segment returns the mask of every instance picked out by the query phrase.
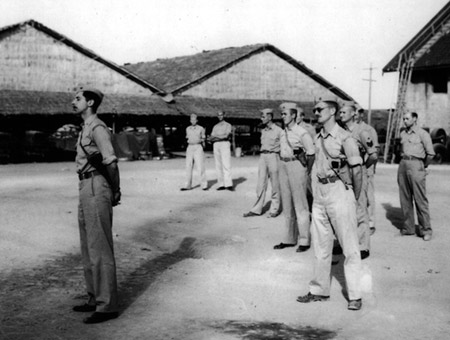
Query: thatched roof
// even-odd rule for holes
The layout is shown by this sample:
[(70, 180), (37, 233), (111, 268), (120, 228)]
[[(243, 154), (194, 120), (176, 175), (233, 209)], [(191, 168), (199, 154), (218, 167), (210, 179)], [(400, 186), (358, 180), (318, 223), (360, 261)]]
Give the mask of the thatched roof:
[(140, 76), (145, 79), (153, 82), (168, 92), (175, 94), (179, 94), (191, 87), (202, 82), (211, 77), (256, 54), (266, 51), (272, 52), (335, 94), (340, 98), (344, 100), (353, 100), (350, 96), (301, 63), (270, 44), (256, 44), (240, 47), (232, 47), (210, 51), (205, 51), (198, 54), (167, 59), (160, 59), (150, 62), (144, 62), (133, 64), (125, 64), (124, 68)]
[[(284, 101), (280, 100), (263, 100), (241, 99), (218, 99), (204, 98), (185, 96), (176, 96), (173, 104), (180, 113), (188, 115), (195, 112), (198, 116), (207, 117), (216, 117), (218, 111), (222, 110), (226, 112), (227, 117), (233, 118), (252, 119), (260, 119), (260, 110), (267, 108), (271, 108), (275, 110), (275, 118), (280, 118), (278, 111), (278, 107)], [(307, 117), (312, 117), (313, 102), (299, 103), (303, 108)]]
[(164, 94), (163, 90), (154, 85), (149, 81), (145, 80), (112, 62), (105, 59), (95, 53), (61, 34), (49, 28), (34, 20), (29, 20), (20, 23), (0, 28), (0, 41), (4, 38), (27, 25), (32, 27), (50, 36), (59, 42), (63, 43), (74, 49), (80, 53), (112, 69), (127, 78), (133, 81), (141, 86), (150, 90), (155, 93)]
[[(71, 104), (75, 93), (59, 92), (27, 91), (5, 90), (0, 90), (0, 115), (39, 114), (45, 114), (49, 115), (60, 114), (74, 114)], [(147, 115), (181, 115), (174, 106), (166, 103), (157, 95), (142, 96), (124, 95), (110, 95), (106, 94), (102, 103), (97, 113)]]
[[(260, 110), (266, 108), (273, 108), (276, 112), (282, 100), (216, 99), (182, 96), (177, 96), (173, 102), (169, 104), (163, 101), (158, 95), (144, 96), (122, 95), (106, 95), (97, 113), (110, 114), (156, 115), (186, 116), (194, 112), (202, 117), (216, 117), (218, 110), (224, 110), (229, 118), (254, 119), (260, 119)], [(71, 104), (75, 93), (61, 92), (27, 91), (7, 90), (0, 90), (0, 115), (17, 115), (24, 114), (37, 115), (74, 114)], [(307, 117), (312, 117), (313, 102), (299, 103), (305, 110)]]
[(411, 57), (415, 57), (414, 69), (422, 69), (450, 67), (450, 37), (449, 33), (450, 27), (450, 2), (448, 2), (394, 57), (383, 69), (383, 72), (393, 72), (398, 71), (399, 63), (403, 64)]

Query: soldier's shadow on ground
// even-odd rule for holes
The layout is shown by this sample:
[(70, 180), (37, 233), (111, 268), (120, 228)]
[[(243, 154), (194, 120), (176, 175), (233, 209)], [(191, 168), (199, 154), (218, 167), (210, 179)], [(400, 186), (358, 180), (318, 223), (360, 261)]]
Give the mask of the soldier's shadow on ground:
[(393, 226), (400, 230), (403, 228), (403, 214), (401, 208), (397, 207), (393, 207), (392, 204), (388, 203), (383, 203), (382, 205), (386, 212), (386, 218), (391, 222)]
[(126, 276), (124, 280), (120, 284), (118, 289), (120, 298), (120, 303), (119, 307), (121, 312), (125, 310), (135, 302), (141, 294), (145, 292), (149, 287), (157, 278), (161, 274), (173, 265), (187, 258), (195, 258), (195, 251), (193, 245), (196, 239), (191, 237), (185, 237), (177, 250), (171, 253), (167, 253), (150, 260), (144, 263), (135, 270)]

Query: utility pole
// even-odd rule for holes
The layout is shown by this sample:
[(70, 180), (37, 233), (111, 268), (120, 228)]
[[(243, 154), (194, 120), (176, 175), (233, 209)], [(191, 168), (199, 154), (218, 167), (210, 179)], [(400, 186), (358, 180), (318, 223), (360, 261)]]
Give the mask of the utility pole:
[(368, 124), (371, 125), (371, 113), (372, 115), (371, 108), (371, 98), (372, 86), (372, 82), (376, 82), (376, 80), (373, 80), (372, 77), (372, 72), (375, 68), (372, 67), (372, 63), (371, 63), (369, 68), (363, 69), (365, 70), (369, 70), (369, 79), (363, 79), (364, 81), (368, 81), (369, 83), (369, 89), (368, 108)]

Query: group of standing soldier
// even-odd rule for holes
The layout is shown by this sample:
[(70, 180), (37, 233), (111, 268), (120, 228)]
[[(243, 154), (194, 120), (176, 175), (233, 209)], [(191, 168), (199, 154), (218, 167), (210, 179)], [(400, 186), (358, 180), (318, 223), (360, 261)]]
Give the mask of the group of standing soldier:
[[(267, 217), (277, 217), (283, 209), (286, 231), (282, 242), (274, 246), (274, 250), (299, 245), (296, 252), (304, 252), (313, 245), (315, 257), (314, 276), (309, 285), (309, 293), (296, 299), (302, 303), (328, 300), (330, 293), (330, 278), (333, 250), (340, 248), (345, 257), (344, 268), (350, 310), (359, 310), (362, 305), (359, 276), (362, 259), (369, 256), (370, 236), (375, 231), (374, 220), (373, 174), (378, 154), (377, 136), (373, 128), (362, 122), (354, 103), (346, 103), (340, 108), (335, 99), (321, 99), (313, 109), (321, 128), (317, 135), (313, 127), (303, 121), (304, 111), (294, 103), (283, 103), (280, 107), (284, 130), (273, 123), (274, 111), (268, 108), (261, 111), (262, 130), (256, 204), (243, 217), (262, 215), (268, 180), (272, 186), (271, 207)], [(98, 89), (88, 88), (78, 90), (72, 103), (74, 111), (82, 116), (84, 123), (77, 144), (76, 164), (79, 180), (79, 204), (78, 215), (81, 249), (88, 299), (85, 304), (72, 307), (75, 312), (95, 312), (83, 320), (87, 324), (107, 321), (118, 317), (118, 304), (116, 270), (112, 233), (113, 207), (120, 203), (121, 196), (119, 172), (109, 129), (95, 114), (104, 96)], [(429, 134), (417, 127), (417, 113), (408, 113), (404, 115), (405, 130), (401, 133), (402, 157), (398, 172), (401, 205), (405, 220), (401, 235), (412, 235), (416, 233), (428, 242), (432, 234), (425, 187), (426, 169), (434, 154)], [(218, 112), (218, 120), (208, 140), (213, 145), (218, 181), (218, 190), (234, 190), (231, 176), (230, 151), (231, 125), (224, 120), (224, 112)], [(190, 116), (191, 125), (185, 130), (188, 146), (186, 156), (186, 184), (181, 190), (192, 190), (192, 171), (194, 162), (199, 167), (202, 189), (207, 191), (203, 150), (206, 139), (204, 127), (197, 125), (197, 115)], [(415, 231), (413, 202), (415, 202), (420, 227)], [(340, 116), (341, 126), (336, 122)]]

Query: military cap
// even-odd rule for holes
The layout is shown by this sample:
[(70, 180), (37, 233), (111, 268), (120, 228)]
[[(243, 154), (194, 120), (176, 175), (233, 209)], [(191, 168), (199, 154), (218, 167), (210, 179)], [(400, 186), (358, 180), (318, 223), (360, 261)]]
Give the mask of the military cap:
[(298, 105), (296, 103), (292, 102), (285, 102), (281, 104), (280, 107), (281, 110), (293, 109), (298, 110)]
[(92, 93), (98, 97), (100, 103), (102, 102), (104, 95), (101, 91), (95, 88), (91, 87), (80, 87), (78, 91), (88, 92)]
[(338, 98), (335, 96), (324, 96), (319, 98), (319, 102), (333, 102), (337, 104), (338, 104)]
[(260, 112), (265, 114), (270, 113), (268, 114), (273, 114), (273, 109), (267, 108), (260, 110)]

